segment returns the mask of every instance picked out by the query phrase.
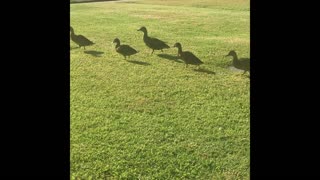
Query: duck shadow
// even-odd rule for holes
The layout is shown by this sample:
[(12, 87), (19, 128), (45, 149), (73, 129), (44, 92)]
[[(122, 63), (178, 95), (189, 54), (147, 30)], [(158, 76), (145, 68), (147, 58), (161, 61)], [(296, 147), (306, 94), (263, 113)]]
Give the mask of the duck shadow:
[(80, 47), (78, 46), (76, 47), (70, 47), (70, 50), (77, 49)]
[(92, 50), (87, 50), (85, 51), (84, 52), (84, 53), (89, 54), (96, 57), (101, 57), (101, 56), (104, 52)]
[(181, 63), (183, 62), (177, 59), (180, 59), (176, 56), (171, 55), (167, 54), (157, 54), (158, 57), (166, 59), (177, 62), (177, 63)]
[(215, 74), (213, 75), (217, 74), (213, 71), (208, 70), (204, 69), (194, 69), (194, 71), (204, 73), (211, 74)]
[(237, 68), (232, 65), (231, 65), (227, 67), (230, 71), (234, 71), (235, 72), (240, 73), (240, 75), (246, 77), (250, 79), (250, 72), (248, 72), (244, 73), (244, 70), (240, 69)]
[(240, 72), (244, 72), (244, 70), (239, 69), (233, 66), (234, 65), (230, 65), (226, 67), (228, 68), (227, 69), (231, 70), (229, 71)]
[(127, 60), (127, 62), (135, 64), (147, 66), (152, 64), (149, 63), (140, 61), (134, 60)]

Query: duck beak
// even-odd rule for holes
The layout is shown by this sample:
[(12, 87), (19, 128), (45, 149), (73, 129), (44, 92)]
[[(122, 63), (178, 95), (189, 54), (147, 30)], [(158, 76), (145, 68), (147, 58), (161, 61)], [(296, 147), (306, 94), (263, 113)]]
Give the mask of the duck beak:
[(141, 31), (139, 28), (137, 31)]

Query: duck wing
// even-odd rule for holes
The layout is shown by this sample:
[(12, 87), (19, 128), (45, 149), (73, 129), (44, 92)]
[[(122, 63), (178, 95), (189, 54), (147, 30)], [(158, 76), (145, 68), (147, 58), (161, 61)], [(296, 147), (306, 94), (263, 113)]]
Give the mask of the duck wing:
[(238, 62), (238, 68), (243, 70), (250, 71), (250, 59), (248, 58), (240, 58)]
[(130, 46), (128, 45), (119, 45), (121, 46), (117, 48), (117, 51), (125, 55), (132, 55), (137, 53), (139, 52)]
[(94, 44), (94, 43), (84, 36), (82, 35), (77, 35), (76, 37), (76, 41), (83, 46), (86, 46)]
[(151, 36), (148, 40), (151, 47), (153, 47), (155, 49), (159, 49), (170, 48), (165, 42), (156, 38), (151, 38)]
[(203, 62), (191, 52), (189, 51), (185, 51), (183, 52), (182, 52), (181, 56), (184, 61), (189, 64), (200, 65), (198, 64), (203, 64)]

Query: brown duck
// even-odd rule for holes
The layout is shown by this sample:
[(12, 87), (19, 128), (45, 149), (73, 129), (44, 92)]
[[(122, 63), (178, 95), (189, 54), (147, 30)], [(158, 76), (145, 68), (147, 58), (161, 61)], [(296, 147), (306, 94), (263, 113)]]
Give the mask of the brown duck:
[(150, 54), (153, 54), (154, 50), (161, 50), (163, 53), (163, 49), (171, 48), (166, 44), (166, 43), (156, 38), (149, 37), (148, 34), (146, 27), (145, 28), (144, 26), (139, 29), (138, 30), (138, 31), (142, 31), (144, 33), (143, 40), (146, 45), (150, 48), (152, 49), (152, 53)]
[(116, 43), (115, 50), (116, 48), (116, 52), (117, 52), (125, 57), (126, 60), (126, 56), (129, 56), (130, 59), (130, 56), (135, 54), (139, 52), (130, 46), (128, 45), (120, 45), (120, 40), (117, 38), (116, 37), (113, 41), (113, 43)]
[(77, 35), (74, 33), (74, 29), (70, 26), (71, 36), (71, 40), (74, 42), (78, 45), (79, 45), (79, 49), (80, 48), (83, 46), (85, 50), (85, 46), (89, 46), (95, 44), (84, 36), (82, 35)]
[(175, 43), (173, 47), (177, 47), (178, 49), (178, 55), (185, 63), (187, 68), (188, 64), (197, 65), (199, 69), (199, 65), (203, 64), (203, 62), (191, 52), (189, 51), (182, 51), (182, 47), (180, 43), (176, 42), (178, 43)]
[(233, 50), (231, 50), (226, 57), (231, 56), (233, 57), (233, 66), (238, 69), (244, 70), (244, 73), (242, 74), (245, 74), (245, 72), (249, 72), (250, 74), (250, 59), (248, 58), (242, 58), (238, 59), (238, 57), (235, 51)]

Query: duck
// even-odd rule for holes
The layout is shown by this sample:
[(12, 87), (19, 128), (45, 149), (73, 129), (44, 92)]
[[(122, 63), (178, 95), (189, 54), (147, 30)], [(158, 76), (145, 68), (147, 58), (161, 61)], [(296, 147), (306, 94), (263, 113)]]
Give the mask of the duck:
[(89, 39), (82, 35), (77, 35), (74, 33), (74, 29), (70, 26), (71, 36), (71, 40), (74, 42), (78, 45), (79, 45), (79, 49), (80, 48), (83, 46), (85, 50), (85, 46), (89, 46), (94, 44), (95, 43), (89, 40)]
[(153, 54), (154, 50), (161, 50), (162, 53), (163, 51), (163, 49), (167, 49), (170, 48), (165, 42), (156, 38), (150, 37), (149, 38), (148, 33), (146, 27), (142, 26), (141, 28), (136, 31), (142, 31), (144, 33), (143, 40), (146, 45), (150, 48), (152, 49), (152, 53), (150, 54)]
[(139, 52), (130, 46), (128, 45), (120, 45), (120, 40), (117, 38), (116, 37), (113, 41), (113, 43), (116, 43), (115, 50), (116, 48), (116, 52), (124, 56), (126, 60), (126, 56), (129, 56), (130, 59), (130, 56), (135, 54)]
[(178, 57), (180, 57), (185, 63), (187, 68), (188, 66), (188, 64), (197, 65), (199, 69), (199, 67), (200, 65), (204, 63), (203, 62), (191, 52), (189, 51), (182, 51), (182, 47), (180, 43), (178, 42), (176, 43), (175, 43), (173, 47), (177, 47), (178, 49)]
[(225, 57), (231, 56), (233, 57), (233, 61), (232, 62), (234, 67), (238, 69), (242, 70), (244, 71), (243, 75), (244, 74), (247, 72), (251, 73), (250, 72), (250, 59), (248, 58), (242, 58), (238, 59), (238, 57), (235, 51), (233, 50), (231, 50)]

